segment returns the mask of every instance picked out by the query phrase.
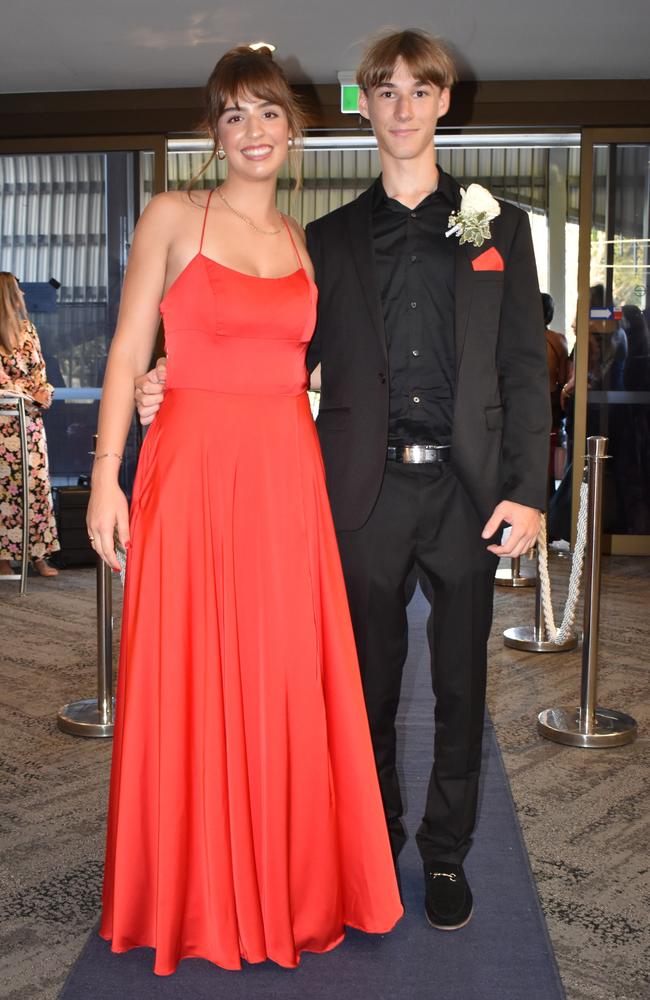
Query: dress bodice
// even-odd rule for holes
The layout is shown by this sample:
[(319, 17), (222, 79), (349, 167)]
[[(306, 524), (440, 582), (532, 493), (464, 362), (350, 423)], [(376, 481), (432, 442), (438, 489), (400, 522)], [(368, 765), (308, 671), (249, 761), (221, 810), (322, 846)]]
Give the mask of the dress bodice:
[[(168, 363), (167, 388), (199, 389), (229, 393), (274, 393), (294, 395), (304, 392), (307, 382), (305, 354), (315, 326), (317, 292), (296, 251), (298, 267), (293, 273), (276, 278), (264, 278), (234, 270), (204, 255), (200, 249), (169, 288), (161, 303)], [(285, 221), (288, 236), (293, 240)]]

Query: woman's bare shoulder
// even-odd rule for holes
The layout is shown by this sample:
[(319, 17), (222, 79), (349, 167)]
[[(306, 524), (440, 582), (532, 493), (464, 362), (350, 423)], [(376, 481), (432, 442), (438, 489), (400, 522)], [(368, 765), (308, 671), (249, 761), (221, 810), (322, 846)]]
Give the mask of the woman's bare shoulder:
[(173, 242), (199, 226), (207, 198), (207, 192), (203, 191), (189, 192), (184, 190), (163, 192), (154, 196), (143, 210), (137, 225), (137, 231), (140, 242), (149, 238), (153, 238), (168, 246)]
[(195, 191), (177, 190), (164, 192), (154, 195), (145, 208), (141, 217), (176, 219), (190, 212), (204, 209), (207, 201), (207, 191)]

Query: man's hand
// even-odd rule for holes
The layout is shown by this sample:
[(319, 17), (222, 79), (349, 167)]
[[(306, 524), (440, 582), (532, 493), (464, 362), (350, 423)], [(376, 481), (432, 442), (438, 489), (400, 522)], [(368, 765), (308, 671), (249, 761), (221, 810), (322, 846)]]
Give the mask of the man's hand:
[(166, 378), (166, 370), (167, 362), (166, 358), (159, 358), (155, 369), (135, 379), (135, 401), (141, 424), (145, 426), (152, 422), (159, 409), (164, 397)]
[(541, 513), (536, 509), (510, 501), (502, 501), (495, 508), (482, 533), (482, 537), (486, 539), (491, 537), (504, 521), (511, 526), (511, 531), (505, 544), (499, 545), (494, 544), (487, 546), (488, 550), (498, 556), (516, 558), (531, 549), (536, 542), (541, 524)]

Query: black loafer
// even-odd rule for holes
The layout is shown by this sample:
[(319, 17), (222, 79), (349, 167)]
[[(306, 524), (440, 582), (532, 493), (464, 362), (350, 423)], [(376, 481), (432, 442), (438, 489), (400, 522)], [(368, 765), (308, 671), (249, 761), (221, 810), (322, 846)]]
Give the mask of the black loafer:
[(461, 865), (441, 862), (434, 862), (424, 866), (425, 880), (425, 912), (429, 924), (436, 929), (451, 931), (464, 927), (471, 918), (473, 910), (473, 897)]

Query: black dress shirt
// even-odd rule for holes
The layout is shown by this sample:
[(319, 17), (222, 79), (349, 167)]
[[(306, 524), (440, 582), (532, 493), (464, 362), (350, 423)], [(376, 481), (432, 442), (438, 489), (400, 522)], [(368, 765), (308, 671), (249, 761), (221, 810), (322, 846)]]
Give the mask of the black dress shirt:
[(455, 190), (449, 176), (440, 169), (438, 188), (413, 209), (387, 196), (380, 176), (374, 184), (372, 215), (373, 245), (378, 286), (381, 298), (388, 352), (390, 388), (389, 413), (389, 439), (391, 443), (449, 443), (451, 438), (455, 376), (454, 305), (455, 256), (456, 240), (445, 238), (450, 213), (456, 208)]

